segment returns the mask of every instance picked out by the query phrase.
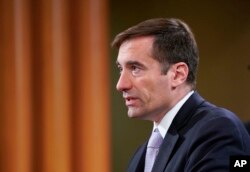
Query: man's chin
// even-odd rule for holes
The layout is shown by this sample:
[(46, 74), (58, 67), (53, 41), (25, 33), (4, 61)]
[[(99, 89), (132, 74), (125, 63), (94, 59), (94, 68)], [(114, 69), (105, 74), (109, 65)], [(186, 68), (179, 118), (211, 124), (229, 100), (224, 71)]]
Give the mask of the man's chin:
[(134, 110), (128, 110), (128, 117), (131, 118), (137, 118), (142, 119), (143, 118), (143, 114), (138, 112), (133, 109)]
[(134, 110), (129, 109), (127, 113), (129, 118), (138, 118), (138, 114), (135, 113)]
[(127, 113), (128, 117), (130, 118), (143, 120), (150, 121), (155, 121), (153, 119), (149, 118), (149, 114), (144, 112), (144, 114), (142, 111), (138, 111), (138, 109), (129, 109)]

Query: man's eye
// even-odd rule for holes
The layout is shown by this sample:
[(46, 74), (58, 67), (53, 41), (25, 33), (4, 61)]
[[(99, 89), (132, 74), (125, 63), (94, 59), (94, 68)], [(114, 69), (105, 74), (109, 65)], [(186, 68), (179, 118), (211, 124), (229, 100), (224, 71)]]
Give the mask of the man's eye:
[(133, 74), (137, 74), (140, 70), (141, 69), (137, 66), (133, 65), (132, 67), (131, 65), (131, 69)]
[(131, 66), (132, 71), (133, 70), (136, 70), (137, 68), (137, 66), (133, 66), (135, 65)]

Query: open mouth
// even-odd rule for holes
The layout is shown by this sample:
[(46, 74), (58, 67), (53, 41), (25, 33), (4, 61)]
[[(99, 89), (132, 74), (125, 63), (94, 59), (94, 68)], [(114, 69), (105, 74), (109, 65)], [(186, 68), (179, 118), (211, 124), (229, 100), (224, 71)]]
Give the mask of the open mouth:
[(126, 98), (127, 101), (129, 101), (133, 98)]
[(126, 97), (128, 98), (125, 98), (126, 105), (129, 106), (133, 106), (135, 104), (136, 98), (130, 97)]

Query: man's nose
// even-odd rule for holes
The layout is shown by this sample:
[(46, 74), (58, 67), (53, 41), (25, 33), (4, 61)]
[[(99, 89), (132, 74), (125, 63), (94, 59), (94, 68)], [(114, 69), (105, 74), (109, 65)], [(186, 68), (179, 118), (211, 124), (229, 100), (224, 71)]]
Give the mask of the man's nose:
[(125, 91), (131, 89), (132, 85), (131, 80), (128, 75), (128, 74), (123, 71), (122, 71), (120, 75), (119, 79), (117, 83), (116, 88), (118, 91)]

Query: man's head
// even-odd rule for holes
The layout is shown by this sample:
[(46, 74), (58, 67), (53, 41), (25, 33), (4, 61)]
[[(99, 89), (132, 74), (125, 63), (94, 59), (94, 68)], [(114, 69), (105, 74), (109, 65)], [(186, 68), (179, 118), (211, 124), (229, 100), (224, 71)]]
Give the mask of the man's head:
[(122, 92), (128, 109), (128, 116), (154, 121), (160, 121), (165, 114), (188, 92), (195, 86), (195, 79), (198, 61), (198, 50), (193, 35), (187, 25), (176, 19), (152, 19), (141, 23), (117, 35), (113, 43), (119, 50), (117, 61), (118, 68), (120, 69), (120, 76), (116, 89)]
[(156, 18), (158, 19), (153, 19), (147, 20), (138, 24), (122, 32), (116, 36), (112, 44), (113, 47), (120, 48), (121, 44), (128, 40), (138, 37), (145, 36), (151, 36), (154, 38), (152, 54), (154, 58), (162, 64), (162, 73), (166, 74), (168, 70), (170, 65), (178, 62), (182, 62), (186, 63), (189, 69), (189, 73), (187, 79), (187, 83), (188, 83), (195, 87), (196, 81), (196, 77), (197, 69), (199, 58), (197, 45), (193, 34), (188, 26), (182, 21), (178, 19)]

